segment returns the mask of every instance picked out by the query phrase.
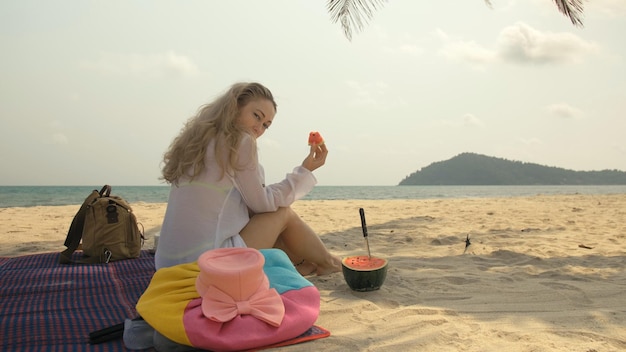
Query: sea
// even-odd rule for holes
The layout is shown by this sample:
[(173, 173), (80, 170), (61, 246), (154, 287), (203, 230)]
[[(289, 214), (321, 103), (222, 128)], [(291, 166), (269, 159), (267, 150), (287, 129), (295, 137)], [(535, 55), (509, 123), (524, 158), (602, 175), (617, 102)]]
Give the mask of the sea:
[[(401, 199), (437, 199), (460, 198), (486, 198), (517, 197), (539, 195), (563, 195), (586, 194), (596, 195), (605, 194), (626, 194), (626, 185), (581, 185), (549, 186), (544, 186), (317, 186), (302, 200), (344, 200), (353, 199), (376, 200)], [(0, 208), (18, 207), (80, 205), (89, 194), (95, 189), (100, 190), (103, 186), (0, 186)], [(112, 195), (120, 196), (129, 202), (164, 203), (168, 201), (169, 186), (118, 186), (112, 185)]]

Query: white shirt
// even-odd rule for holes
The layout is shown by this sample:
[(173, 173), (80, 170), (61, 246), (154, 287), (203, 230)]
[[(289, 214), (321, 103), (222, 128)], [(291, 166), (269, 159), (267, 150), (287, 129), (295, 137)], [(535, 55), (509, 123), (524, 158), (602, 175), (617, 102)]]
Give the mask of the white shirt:
[(156, 269), (196, 261), (201, 254), (210, 249), (226, 247), (246, 247), (245, 243), (239, 233), (249, 221), (249, 208), (252, 213), (272, 212), (281, 207), (287, 207), (310, 192), (317, 182), (312, 172), (301, 166), (297, 167), (281, 182), (265, 186), (264, 171), (258, 160), (252, 136), (245, 134), (239, 148), (239, 157), (238, 170), (234, 170), (234, 176), (225, 173), (221, 179), (221, 170), (216, 161), (214, 153), (215, 142), (210, 142), (207, 148), (205, 160), (205, 169), (191, 182), (187, 179), (181, 179), (178, 186), (172, 184), (155, 259)]

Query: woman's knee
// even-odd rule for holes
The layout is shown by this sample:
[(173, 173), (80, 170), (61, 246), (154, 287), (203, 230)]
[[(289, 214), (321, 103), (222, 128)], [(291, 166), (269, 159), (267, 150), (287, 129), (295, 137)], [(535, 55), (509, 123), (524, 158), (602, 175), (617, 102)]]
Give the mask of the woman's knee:
[(292, 218), (295, 214), (295, 212), (289, 207), (279, 207), (277, 211), (275, 212), (276, 216), (282, 218), (284, 223), (287, 223), (291, 217)]
[(295, 222), (292, 221), (299, 219), (297, 215), (290, 207), (279, 207), (276, 211), (256, 214), (252, 216), (250, 220), (242, 232), (242, 234), (251, 230), (257, 233), (261, 230), (263, 232), (271, 232), (272, 235), (279, 235)]

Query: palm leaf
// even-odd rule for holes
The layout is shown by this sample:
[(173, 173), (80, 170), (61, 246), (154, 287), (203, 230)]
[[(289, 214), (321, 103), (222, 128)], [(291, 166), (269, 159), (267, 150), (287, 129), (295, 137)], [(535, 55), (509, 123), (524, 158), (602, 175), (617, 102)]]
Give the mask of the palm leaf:
[[(583, 26), (582, 18), (584, 10), (583, 1), (585, 0), (554, 0), (560, 12), (569, 18), (573, 25), (578, 26)], [(491, 7), (491, 0), (485, 0), (486, 4)]]
[(357, 31), (361, 31), (369, 19), (373, 18), (373, 12), (379, 8), (387, 0), (328, 0), (327, 7), (333, 23), (340, 22), (346, 36), (350, 41), (352, 38), (352, 28), (355, 27)]
[(583, 26), (582, 17), (584, 8), (583, 5), (583, 0), (554, 0), (560, 12), (569, 17), (572, 23), (576, 26)]
[[(328, 10), (334, 23), (340, 22), (345, 35), (349, 41), (352, 39), (353, 27), (358, 31), (362, 30), (369, 20), (373, 17), (373, 13), (384, 4), (387, 0), (328, 0), (327, 5)], [(560, 12), (569, 18), (573, 25), (578, 26), (583, 26), (582, 18), (584, 10), (583, 3), (584, 0), (554, 0)], [(492, 5), (490, 0), (484, 0), (490, 8)]]

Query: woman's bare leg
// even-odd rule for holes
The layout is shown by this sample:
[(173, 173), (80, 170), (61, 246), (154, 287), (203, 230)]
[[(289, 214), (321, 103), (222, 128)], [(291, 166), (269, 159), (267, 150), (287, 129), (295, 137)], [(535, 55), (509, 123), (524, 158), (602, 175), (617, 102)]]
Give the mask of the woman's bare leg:
[(318, 269), (317, 265), (311, 262), (304, 259), (300, 259), (297, 255), (292, 254), (289, 249), (282, 241), (280, 236), (274, 247), (282, 250), (286, 253), (292, 262), (293, 262), (296, 269), (301, 275), (306, 276), (316, 274)]
[[(290, 257), (293, 262), (297, 264), (304, 260), (303, 267), (298, 270), (304, 270), (308, 267), (316, 270), (317, 275), (323, 275), (341, 271), (341, 262), (340, 258), (331, 254), (327, 249), (317, 234), (290, 208), (279, 208), (276, 212), (264, 213), (254, 215), (240, 233), (247, 246), (252, 248), (261, 249), (277, 247), (283, 249)], [(311, 267), (311, 262), (315, 267)]]

